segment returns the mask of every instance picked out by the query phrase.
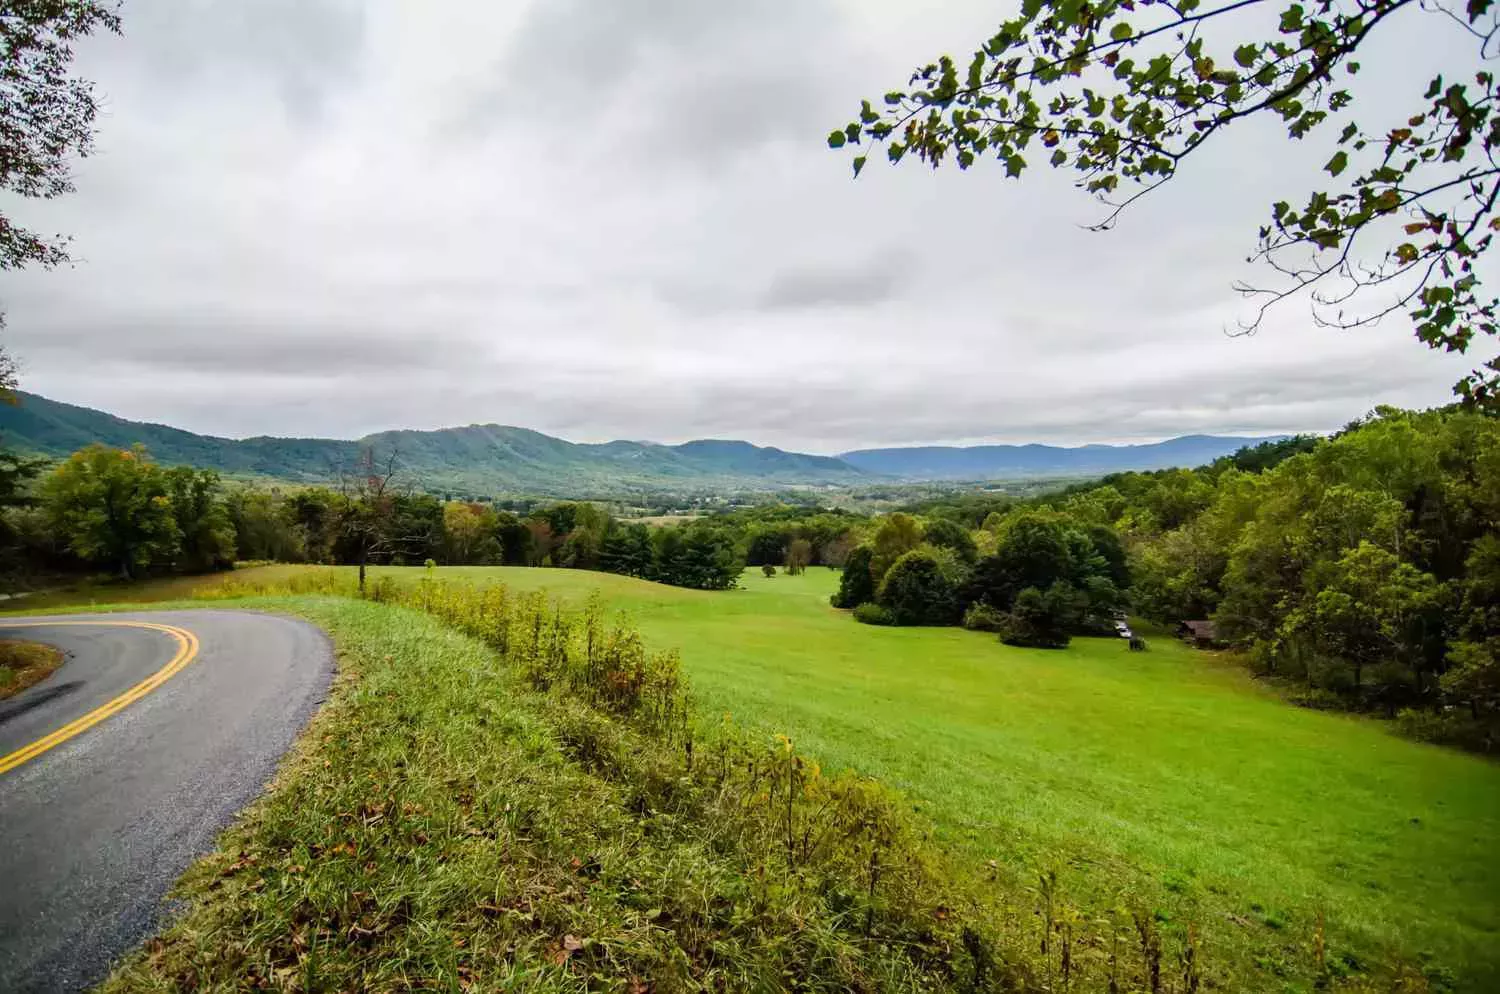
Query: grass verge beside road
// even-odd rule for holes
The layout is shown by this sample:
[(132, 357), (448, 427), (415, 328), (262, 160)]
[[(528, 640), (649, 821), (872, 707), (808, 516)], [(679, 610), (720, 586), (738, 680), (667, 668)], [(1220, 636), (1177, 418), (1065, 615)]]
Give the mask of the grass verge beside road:
[(46, 678), (64, 661), (63, 653), (52, 646), (40, 643), (0, 637), (0, 700), (15, 695)]
[[(894, 991), (1036, 988), (1030, 965), (993, 941), (1003, 926), (928, 862), (935, 858), (873, 783), (816, 778), (790, 748), (692, 752), (637, 710), (612, 711), (579, 698), (545, 616), (524, 605), (511, 618), (512, 653), (503, 659), (481, 642), (412, 610), (338, 598), (279, 598), (234, 605), (297, 613), (327, 628), (339, 649), (340, 673), (330, 700), (268, 794), (181, 883), (184, 916), (114, 973), (103, 991), (270, 989), (286, 991), (627, 991), (731, 990)], [(632, 660), (632, 636), (599, 630), (588, 645)], [(624, 669), (602, 671), (598, 692), (614, 695)], [(873, 851), (836, 844), (867, 835), (879, 841)], [(739, 772), (743, 755), (758, 769)]]

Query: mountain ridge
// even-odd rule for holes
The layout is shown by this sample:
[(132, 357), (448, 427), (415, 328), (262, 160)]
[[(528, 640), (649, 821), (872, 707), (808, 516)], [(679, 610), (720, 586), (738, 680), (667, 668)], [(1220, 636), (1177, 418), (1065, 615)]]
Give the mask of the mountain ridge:
[(1290, 436), (1225, 436), (1192, 434), (1152, 443), (1113, 445), (1094, 443), (1074, 447), (1054, 446), (1037, 443), (964, 446), (924, 446), (859, 449), (838, 454), (838, 458), (870, 473), (912, 480), (976, 480), (1008, 476), (1081, 475), (1202, 465), (1244, 447), (1283, 439)]
[(804, 486), (844, 486), (892, 480), (968, 480), (1075, 475), (1203, 463), (1267, 439), (1196, 435), (1141, 445), (1060, 447), (1044, 445), (937, 446), (861, 449), (833, 456), (799, 453), (736, 439), (698, 439), (676, 444), (620, 440), (596, 443), (572, 442), (530, 429), (491, 422), (431, 430), (389, 429), (351, 440), (260, 435), (238, 439), (198, 434), (160, 423), (131, 421), (94, 409), (20, 392), (18, 406), (0, 406), (0, 439), (8, 446), (44, 456), (61, 457), (94, 442), (120, 447), (143, 443), (158, 461), (169, 464), (185, 463), (231, 474), (267, 477), (297, 483), (320, 483), (353, 466), (365, 447), (382, 457), (397, 452), (403, 472), (426, 487), (471, 495), (521, 493), (539, 496), (571, 496), (668, 490), (770, 490)]
[(0, 435), (7, 445), (44, 456), (61, 457), (94, 442), (120, 447), (143, 443), (158, 462), (191, 464), (227, 473), (262, 476), (302, 483), (324, 482), (355, 463), (364, 448), (383, 456), (396, 452), (403, 472), (429, 487), (473, 494), (526, 493), (542, 496), (566, 496), (605, 490), (644, 491), (672, 488), (769, 488), (812, 485), (845, 485), (869, 480), (871, 476), (833, 457), (794, 453), (737, 440), (698, 440), (675, 446), (619, 440), (601, 443), (575, 443), (522, 427), (487, 423), (432, 430), (390, 429), (347, 440), (259, 435), (239, 439), (197, 434), (159, 423), (130, 421), (101, 411), (20, 391), (18, 406), (0, 408)]

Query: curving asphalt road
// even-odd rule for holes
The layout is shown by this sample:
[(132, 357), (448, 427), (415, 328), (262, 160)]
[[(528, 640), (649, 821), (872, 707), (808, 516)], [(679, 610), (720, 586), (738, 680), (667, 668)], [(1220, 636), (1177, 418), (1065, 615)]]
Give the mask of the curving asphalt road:
[(165, 891), (194, 858), (210, 850), (216, 834), (264, 788), (279, 760), (326, 694), (333, 668), (331, 647), (322, 632), (307, 623), (283, 617), (231, 611), (186, 611), (3, 619), (0, 634), (50, 643), (67, 653), (65, 663), (45, 680), (0, 704), (0, 992), (76, 992), (104, 978), (113, 960), (136, 945), (159, 924)]

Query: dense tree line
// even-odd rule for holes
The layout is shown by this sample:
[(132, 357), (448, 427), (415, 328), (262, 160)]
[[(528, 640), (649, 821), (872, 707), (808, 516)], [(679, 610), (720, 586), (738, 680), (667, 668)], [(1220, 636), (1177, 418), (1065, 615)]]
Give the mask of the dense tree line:
[(144, 448), (121, 450), (95, 445), (78, 452), (54, 468), (9, 454), (0, 460), (0, 534), (8, 573), (41, 575), (103, 569), (127, 579), (154, 572), (194, 573), (226, 568), (241, 560), (351, 564), (420, 564), (552, 566), (609, 571), (692, 588), (721, 589), (734, 585), (743, 567), (743, 553), (735, 529), (706, 519), (663, 529), (619, 521), (595, 504), (564, 502), (538, 508), (523, 517), (485, 503), (446, 500), (390, 486), (391, 474), (368, 466), (350, 474), (346, 485), (286, 491), (225, 486), (215, 472), (187, 467), (165, 468), (153, 462)]
[(1011, 644), (1051, 647), (1066, 646), (1074, 633), (1111, 633), (1115, 615), (1124, 608), (1131, 581), (1123, 545), (1111, 527), (1079, 521), (1066, 513), (1048, 509), (1014, 509), (1012, 514), (985, 507), (982, 527), (971, 530), (958, 522), (976, 517), (972, 499), (957, 500), (946, 514), (934, 505), (926, 522), (902, 511), (883, 516), (867, 541), (850, 552), (833, 605), (854, 610), (856, 618), (867, 623), (906, 625), (962, 625), (997, 632)]
[(857, 531), (867, 525), (868, 517), (845, 510), (777, 503), (714, 515), (714, 521), (734, 531), (748, 566), (789, 566), (794, 572), (809, 565), (841, 567), (855, 543)]
[[(1117, 474), (1003, 511), (984, 528), (1007, 536), (1018, 522), (1053, 515), (1107, 545), (1117, 588), (1127, 579), (1135, 612), (1158, 621), (1210, 620), (1220, 641), (1243, 648), (1256, 671), (1287, 684), (1304, 703), (1371, 710), (1400, 718), (1413, 733), (1493, 750), (1500, 735), (1500, 421), (1491, 415), (1457, 409), (1421, 412), (1380, 409), (1328, 439), (1301, 437), (1251, 448), (1201, 468)], [(959, 501), (954, 507), (972, 520), (971, 505)]]
[(127, 579), (153, 569), (199, 572), (232, 566), (235, 556), (235, 532), (220, 494), (218, 474), (188, 467), (163, 468), (151, 462), (142, 449), (120, 450), (94, 446), (74, 454), (33, 486), (44, 464), (6, 457), (13, 470), (2, 483), (5, 511), (2, 528), (7, 564), (11, 571), (65, 568), (78, 563), (104, 567)]

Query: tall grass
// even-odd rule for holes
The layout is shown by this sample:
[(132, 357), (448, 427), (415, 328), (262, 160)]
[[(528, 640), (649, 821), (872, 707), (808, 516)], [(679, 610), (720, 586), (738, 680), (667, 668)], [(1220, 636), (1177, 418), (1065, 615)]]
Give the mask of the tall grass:
[[(651, 902), (669, 945), (628, 964), (631, 977), (660, 989), (944, 990), (965, 991), (1149, 991), (1153, 994), (1194, 994), (1203, 988), (1254, 989), (1261, 983), (1223, 974), (1195, 923), (1176, 921), (1126, 897), (1113, 913), (1088, 915), (1068, 901), (1065, 877), (1054, 867), (1041, 867), (1026, 901), (959, 865), (932, 841), (932, 828), (905, 799), (872, 780), (849, 773), (829, 774), (785, 736), (770, 742), (694, 713), (675, 653), (650, 651), (633, 626), (608, 618), (597, 599), (572, 610), (535, 593), (441, 581), (430, 573), (415, 585), (378, 578), (366, 592), (373, 602), (426, 614), (489, 648), (494, 665), (529, 694), (528, 705), (572, 769), (608, 787), (641, 837), (605, 876), (638, 874), (635, 900)], [(1428, 975), (1405, 966), (1334, 963), (1322, 954), (1321, 931), (1302, 940), (1290, 936), (1264, 989), (1424, 990), (1435, 989)], [(356, 595), (353, 579), (331, 570), (300, 574), (274, 584), (226, 583), (204, 594), (216, 598), (297, 594)], [(564, 955), (560, 960), (583, 984), (608, 987), (620, 965)], [(406, 681), (422, 681), (422, 673), (400, 673)], [(440, 709), (422, 720), (443, 720)]]

